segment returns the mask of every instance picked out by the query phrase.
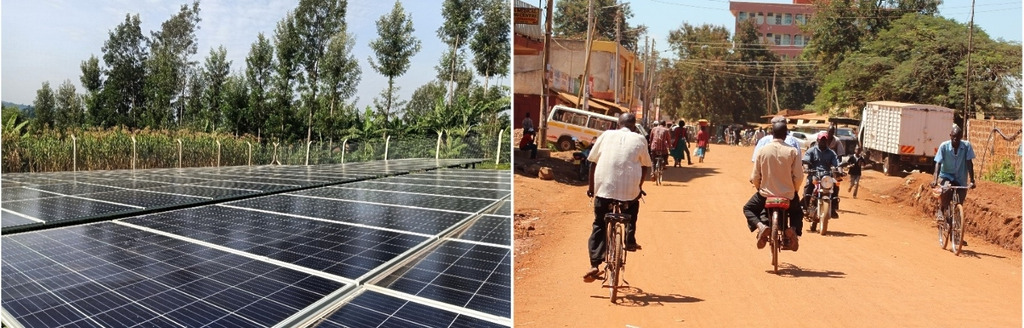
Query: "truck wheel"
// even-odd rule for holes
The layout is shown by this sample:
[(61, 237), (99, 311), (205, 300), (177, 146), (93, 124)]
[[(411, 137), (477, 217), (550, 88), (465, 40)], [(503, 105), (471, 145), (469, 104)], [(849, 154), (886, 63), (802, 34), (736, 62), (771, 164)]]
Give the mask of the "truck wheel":
[(887, 176), (894, 176), (901, 172), (899, 165), (898, 160), (894, 159), (893, 156), (886, 156), (884, 160), (883, 167), (883, 173)]
[(567, 136), (561, 136), (558, 140), (556, 144), (556, 148), (560, 151), (566, 151), (573, 150), (575, 145), (575, 144), (571, 137)]

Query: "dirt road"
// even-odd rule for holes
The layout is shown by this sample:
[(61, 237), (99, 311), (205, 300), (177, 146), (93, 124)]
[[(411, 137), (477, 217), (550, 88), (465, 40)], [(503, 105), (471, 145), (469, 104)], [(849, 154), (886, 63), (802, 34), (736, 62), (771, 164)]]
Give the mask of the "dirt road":
[(543, 181), (517, 174), (515, 178), (515, 212), (536, 228), (524, 241), (517, 240), (514, 318), (516, 327), (739, 327), (758, 326), (784, 327), (1022, 327), (1021, 255), (974, 238), (960, 258), (938, 248), (935, 227), (925, 223), (917, 210), (887, 203), (872, 187), (872, 183), (891, 178), (870, 170), (865, 173), (858, 199), (852, 199), (843, 186), (840, 219), (829, 223), (830, 234), (823, 236), (804, 231), (799, 252), (781, 252), (781, 275), (771, 274), (770, 251), (756, 249), (754, 234), (748, 231), (740, 209), (754, 191), (749, 182), (751, 148), (715, 145), (703, 164), (667, 169), (665, 186), (644, 185), (648, 195), (640, 208), (637, 239), (644, 249), (629, 255), (625, 277), (631, 285), (618, 305), (609, 302), (607, 289), (600, 288), (600, 281), (587, 283), (580, 278), (588, 266), (586, 243), (593, 215), (582, 183)]

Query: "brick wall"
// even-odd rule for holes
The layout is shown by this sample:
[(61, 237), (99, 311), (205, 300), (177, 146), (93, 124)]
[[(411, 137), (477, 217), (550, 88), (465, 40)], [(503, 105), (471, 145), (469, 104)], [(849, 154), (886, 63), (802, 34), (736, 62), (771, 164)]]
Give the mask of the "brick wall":
[[(975, 173), (979, 178), (986, 173), (996, 168), (1004, 160), (1009, 160), (1017, 171), (1021, 172), (1021, 157), (1018, 153), (1022, 140), (1020, 132), (1022, 128), (1022, 121), (994, 120), (988, 120), (970, 119), (968, 123), (966, 139), (973, 145), (976, 156), (974, 160)], [(1004, 139), (999, 133), (993, 131), (996, 127), (1005, 135), (1012, 138), (1008, 140)]]

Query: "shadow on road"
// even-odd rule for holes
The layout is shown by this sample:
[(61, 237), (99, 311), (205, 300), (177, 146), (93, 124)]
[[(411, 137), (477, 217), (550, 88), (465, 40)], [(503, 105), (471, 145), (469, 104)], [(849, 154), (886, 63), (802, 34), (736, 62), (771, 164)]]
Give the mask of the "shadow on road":
[[(786, 263), (781, 263), (778, 275), (785, 277), (791, 277), (798, 278), (802, 277), (819, 278), (844, 278), (846, 274), (844, 272), (824, 270), (826, 271), (818, 271), (801, 268), (795, 265)], [(765, 270), (769, 273), (773, 273), (773, 270)]]
[(1006, 257), (986, 253), (976, 252), (971, 250), (963, 249), (961, 252), (960, 256), (963, 257), (979, 258), (979, 260), (982, 256), (996, 258), (1001, 259), (1005, 259)]
[(671, 185), (674, 183), (685, 183), (697, 178), (718, 174), (718, 170), (713, 168), (705, 167), (684, 166), (680, 168), (669, 168), (664, 171), (663, 182), (669, 184), (668, 186), (673, 187), (671, 186), (683, 187), (680, 185)]
[(853, 211), (842, 209), (844, 210), (837, 210), (838, 212), (843, 213), (849, 213), (854, 214), (863, 215), (865, 214), (860, 212), (854, 211)]
[(840, 231), (836, 231), (832, 230), (833, 231), (827, 231), (825, 235), (827, 236), (834, 237), (866, 237), (869, 236), (865, 234), (853, 233), (848, 233)]
[[(703, 299), (679, 294), (664, 294), (664, 295), (649, 293), (637, 287), (622, 288), (619, 292), (619, 300), (617, 300), (617, 305), (631, 307), (645, 307), (651, 305), (663, 305), (666, 303), (693, 303), (705, 301)], [(606, 296), (591, 296), (597, 298), (609, 298)]]

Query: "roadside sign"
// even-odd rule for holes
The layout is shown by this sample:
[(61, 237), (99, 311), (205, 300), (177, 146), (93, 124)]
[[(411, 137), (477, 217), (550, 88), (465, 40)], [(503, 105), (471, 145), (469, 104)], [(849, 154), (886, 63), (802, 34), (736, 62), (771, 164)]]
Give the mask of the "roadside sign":
[(540, 19), (540, 8), (514, 7), (514, 24), (518, 24), (539, 25)]

